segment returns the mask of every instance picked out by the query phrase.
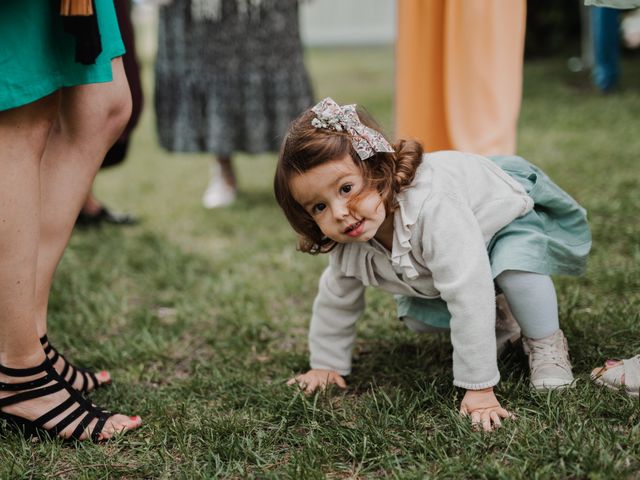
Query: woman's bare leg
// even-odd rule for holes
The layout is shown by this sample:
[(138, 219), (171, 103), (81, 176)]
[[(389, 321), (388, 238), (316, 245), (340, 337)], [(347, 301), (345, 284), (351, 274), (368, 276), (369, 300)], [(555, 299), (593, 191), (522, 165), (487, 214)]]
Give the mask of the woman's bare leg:
[[(37, 366), (46, 358), (37, 338), (43, 332), (38, 328), (36, 294), (40, 284), (38, 279), (41, 262), (39, 253), (42, 243), (43, 224), (47, 226), (48, 235), (56, 229), (51, 223), (43, 221), (42, 211), (51, 207), (41, 200), (42, 190), (47, 191), (47, 184), (40, 179), (46, 176), (46, 159), (50, 157), (48, 150), (52, 138), (61, 133), (66, 134), (66, 125), (69, 117), (60, 111), (68, 100), (61, 92), (21, 108), (0, 112), (0, 218), (0, 364), (12, 368), (25, 368)], [(22, 401), (2, 408), (3, 412), (33, 420), (65, 402), (69, 395), (64, 389), (44, 396)], [(116, 432), (138, 427), (141, 423), (140, 418), (117, 414), (109, 418), (99, 438), (109, 438)], [(12, 377), (0, 372), (0, 383), (18, 383), (30, 380), (29, 377)], [(47, 424), (52, 425), (79, 405), (75, 403)], [(68, 436), (79, 422), (79, 417), (61, 433)], [(86, 428), (84, 439), (96, 424), (95, 418)], [(19, 392), (0, 392), (0, 398), (9, 397)], [(68, 211), (71, 207), (67, 204), (57, 206), (63, 211)], [(51, 235), (60, 241), (61, 235)], [(114, 69), (114, 77), (118, 70), (117, 65)], [(67, 240), (60, 247), (63, 251)], [(79, 150), (91, 152), (79, 146)], [(55, 174), (52, 179), (60, 180)], [(52, 378), (51, 383), (59, 382)]]
[[(36, 320), (39, 337), (47, 333), (47, 314), (48, 302), (53, 276), (69, 239), (78, 214), (91, 189), (94, 178), (106, 153), (127, 123), (131, 109), (131, 98), (120, 58), (113, 60), (113, 82), (83, 85), (62, 90), (60, 111), (47, 142), (40, 170), (41, 186), (41, 222), (36, 279)], [(107, 371), (96, 373), (99, 383), (105, 383), (111, 380)], [(65, 363), (60, 358), (55, 366), (60, 373)], [(74, 383), (74, 388), (81, 388), (83, 381), (79, 376)]]
[(113, 59), (113, 82), (82, 85), (62, 90), (60, 112), (47, 142), (41, 166), (41, 223), (36, 285), (37, 321), (38, 333), (41, 337), (47, 332), (46, 319), (48, 300), (53, 276), (69, 239), (77, 216), (91, 189), (92, 183), (106, 152), (117, 138), (128, 120), (131, 109), (131, 99), (121, 59)]
[(17, 369), (40, 364), (45, 358), (37, 336), (34, 301), (40, 222), (40, 187), (39, 176), (40, 162), (51, 126), (55, 118), (60, 96), (55, 94), (22, 107), (0, 112), (0, 364)]

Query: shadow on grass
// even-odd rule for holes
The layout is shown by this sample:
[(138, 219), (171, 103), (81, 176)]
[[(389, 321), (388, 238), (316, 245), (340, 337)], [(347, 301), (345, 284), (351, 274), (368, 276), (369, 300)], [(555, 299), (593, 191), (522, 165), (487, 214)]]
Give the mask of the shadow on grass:
[[(404, 340), (398, 341), (370, 341), (365, 344), (359, 343), (357, 349), (357, 357), (354, 362), (353, 371), (349, 378), (351, 388), (355, 394), (362, 394), (375, 386), (402, 387), (410, 391), (423, 388), (424, 384), (433, 384), (444, 393), (453, 389), (452, 348), (447, 334), (433, 335), (429, 340), (412, 342)], [(520, 344), (507, 349), (499, 358), (498, 366), (503, 378), (509, 378), (515, 381), (528, 381), (528, 370), (527, 361)]]

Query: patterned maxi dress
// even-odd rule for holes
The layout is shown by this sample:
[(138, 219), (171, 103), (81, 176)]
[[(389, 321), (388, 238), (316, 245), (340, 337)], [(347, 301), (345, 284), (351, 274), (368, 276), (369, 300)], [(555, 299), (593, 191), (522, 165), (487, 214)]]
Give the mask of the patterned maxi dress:
[(252, 153), (277, 151), (289, 122), (313, 103), (312, 89), (304, 63), (298, 23), (298, 0), (174, 0), (160, 9), (157, 58), (155, 70), (155, 101), (159, 139), (162, 146), (171, 151), (190, 152), (206, 152), (222, 155), (230, 155), (237, 151)]

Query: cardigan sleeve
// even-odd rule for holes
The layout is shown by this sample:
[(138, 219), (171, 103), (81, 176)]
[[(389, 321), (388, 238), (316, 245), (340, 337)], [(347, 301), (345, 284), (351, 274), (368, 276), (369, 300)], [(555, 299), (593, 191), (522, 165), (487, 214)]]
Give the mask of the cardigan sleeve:
[(500, 376), (497, 365), (495, 330), (495, 294), (489, 259), (478, 222), (468, 205), (453, 195), (444, 193), (429, 200), (422, 210), (422, 246), (423, 258), (433, 277), (434, 285), (446, 303), (451, 316), (450, 325), (453, 350), (453, 363), (454, 385), (468, 389), (480, 389), (493, 386), (499, 382)]
[(344, 276), (335, 265), (329, 265), (321, 276), (319, 284), (319, 290), (313, 305), (313, 310), (309, 335), (310, 365), (312, 369), (320, 369), (333, 370), (342, 375), (348, 375), (351, 370), (352, 350), (355, 338), (355, 323), (361, 315), (364, 309), (364, 287), (361, 281), (356, 278)]

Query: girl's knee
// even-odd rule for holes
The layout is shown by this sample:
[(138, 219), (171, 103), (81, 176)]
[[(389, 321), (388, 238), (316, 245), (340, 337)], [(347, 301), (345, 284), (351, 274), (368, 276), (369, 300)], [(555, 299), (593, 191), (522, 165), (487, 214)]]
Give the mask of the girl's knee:
[(498, 275), (495, 280), (498, 285), (508, 297), (508, 293), (519, 293), (524, 294), (532, 288), (539, 287), (543, 285), (548, 288), (549, 284), (553, 289), (553, 282), (549, 276), (532, 272), (513, 270), (507, 270)]

